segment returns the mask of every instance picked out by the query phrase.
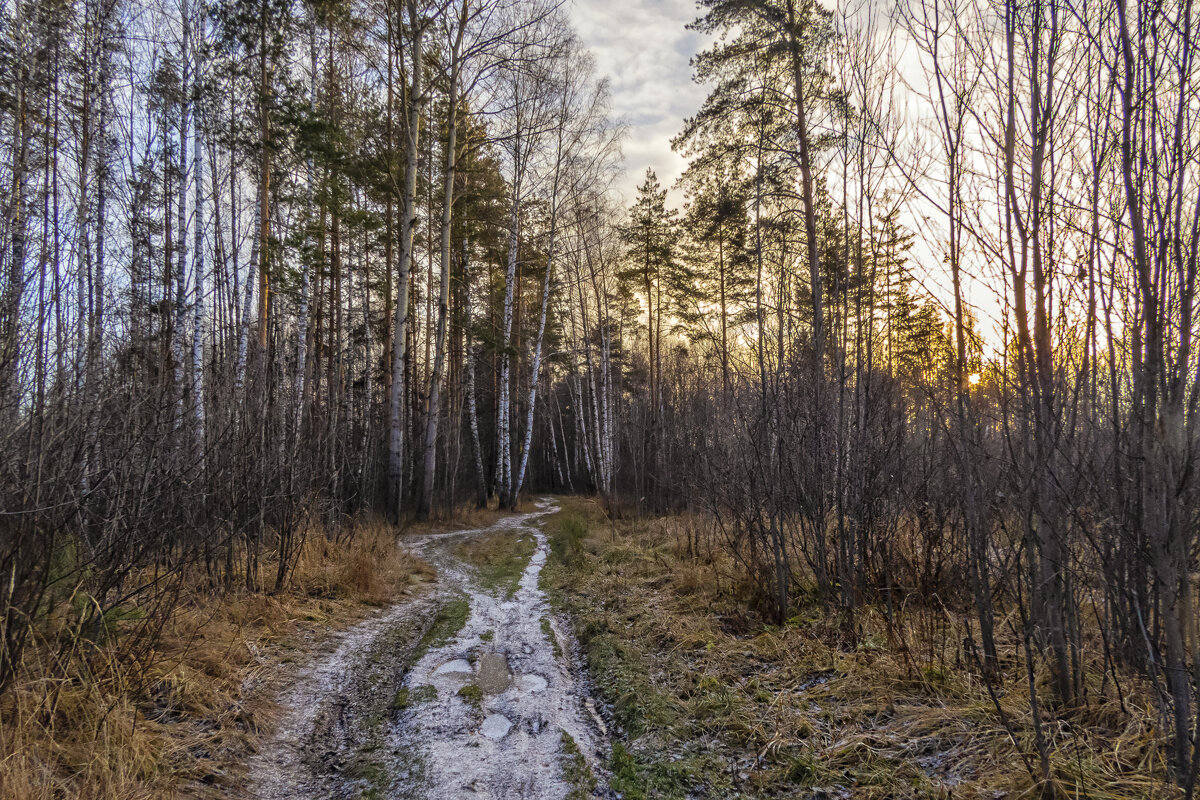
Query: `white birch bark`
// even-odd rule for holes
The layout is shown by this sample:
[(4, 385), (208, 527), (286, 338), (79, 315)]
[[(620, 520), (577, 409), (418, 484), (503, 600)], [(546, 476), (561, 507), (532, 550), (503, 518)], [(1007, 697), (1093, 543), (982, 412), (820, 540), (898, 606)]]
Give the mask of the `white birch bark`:
[(508, 506), (515, 508), (518, 496), (521, 490), (528, 462), (528, 454), (531, 443), (538, 384), (540, 379), (541, 363), (545, 329), (552, 284), (552, 278), (554, 259), (555, 213), (552, 209), (551, 236), (544, 279), (538, 332), (535, 344), (524, 435), (520, 451), (520, 462), (512, 486)]
[(189, 0), (181, 0), (181, 19), (182, 25), (180, 75), (180, 94), (176, 199), (175, 301), (171, 343), (174, 378), (175, 404), (175, 429), (180, 429), (186, 421), (185, 396), (187, 392), (185, 381), (184, 341), (186, 336), (187, 266), (188, 245), (187, 240), (188, 177), (190, 172), (188, 160), (189, 128), (191, 109), (190, 37), (191, 25)]
[(195, 223), (193, 255), (196, 289), (193, 312), (192, 367), (192, 402), (194, 409), (194, 439), (196, 447), (196, 456), (201, 476), (206, 473), (206, 424), (204, 370), (204, 344), (206, 336), (206, 267), (204, 247), (204, 225), (205, 203), (203, 185), (205, 164), (202, 143), (202, 134), (199, 96), (204, 75), (205, 10), (202, 5), (197, 16), (195, 87), (192, 95), (195, 109), (193, 152), (195, 161), (194, 177)]
[(481, 439), (479, 433), (476, 393), (476, 377), (475, 373), (478, 348), (472, 336), (473, 311), (468, 266), (469, 244), (464, 238), (463, 245), (463, 280), (467, 287), (465, 294), (464, 325), (466, 372), (466, 383), (468, 422), (472, 441), (476, 477), (477, 504), (480, 508), (486, 505), (487, 495), (486, 478), (483, 465)]
[(440, 397), (445, 363), (451, 258), (451, 227), (457, 152), (457, 111), (459, 103), (459, 75), (462, 44), (469, 13), (469, 0), (463, 0), (451, 48), (448, 102), (447, 139), (443, 180), (443, 204), (441, 218), (440, 258), (441, 262), (434, 363), (431, 373), (425, 436), (422, 491), (417, 510), (418, 518), (427, 518), (431, 509), (433, 488), (435, 482), (437, 454), (436, 450), (440, 413)]
[(406, 141), (406, 168), (401, 201), (401, 228), (400, 235), (398, 296), (395, 311), (392, 363), (392, 376), (389, 415), (388, 482), (393, 516), (398, 519), (403, 501), (404, 433), (402, 414), (404, 403), (404, 366), (407, 349), (407, 333), (410, 273), (415, 215), (415, 199), (420, 116), (424, 101), (422, 81), (422, 42), (425, 20), (418, 21), (415, 0), (409, 0), (408, 5), (410, 20), (413, 30), (411, 61), (412, 83)]
[(519, 215), (522, 169), (519, 162), (521, 128), (519, 121), (515, 133), (516, 145), (513, 153), (518, 155), (515, 166), (513, 193), (510, 210), (508, 251), (505, 292), (502, 316), (503, 344), (497, 417), (497, 467), (496, 471), (497, 493), (501, 498), (508, 498), (510, 494), (511, 479), (510, 410), (510, 389), (512, 362), (512, 336), (514, 301), (519, 235)]

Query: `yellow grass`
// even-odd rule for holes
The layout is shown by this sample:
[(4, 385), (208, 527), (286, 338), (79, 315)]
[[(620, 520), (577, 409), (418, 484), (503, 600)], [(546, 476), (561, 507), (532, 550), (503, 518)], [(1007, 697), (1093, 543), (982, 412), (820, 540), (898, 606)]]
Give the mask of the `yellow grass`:
[[(180, 601), (165, 621), (154, 651), (132, 659), (122, 652), (120, 638), (60, 662), (52, 657), (65, 633), (53, 618), (42, 622), (16, 684), (0, 699), (0, 798), (7, 800), (134, 800), (170, 797), (226, 797), (242, 781), (241, 766), (271, 722), (269, 692), (255, 689), (279, 680), (279, 666), (295, 659), (299, 651), (332, 627), (345, 626), (371, 609), (412, 593), (434, 578), (431, 567), (396, 547), (396, 529), (377, 518), (365, 517), (351, 521), (335, 542), (314, 529), (305, 539), (289, 589), (275, 596), (242, 592), (215, 594), (197, 576), (180, 587)], [(260, 571), (268, 586), (276, 565), (264, 561)]]
[[(868, 608), (849, 624), (815, 602), (801, 603), (795, 617), (782, 627), (764, 624), (755, 609), (753, 588), (740, 566), (711, 539), (697, 551), (688, 547), (688, 533), (704, 521), (680, 516), (651, 520), (617, 520), (616, 536), (602, 512), (585, 501), (568, 500), (563, 513), (589, 520), (582, 557), (547, 566), (548, 582), (564, 607), (572, 613), (599, 686), (630, 733), (630, 757), (614, 767), (614, 787), (628, 796), (806, 796), (801, 788), (841, 786), (855, 798), (1002, 797), (1178, 798), (1167, 777), (1166, 751), (1150, 689), (1129, 675), (1121, 675), (1125, 712), (1110, 681), (1104, 681), (1100, 642), (1087, 641), (1088, 704), (1082, 709), (1046, 714), (1044, 729), (1051, 750), (1052, 786), (1035, 785), (1022, 757), (1039, 769), (1018, 625), (996, 627), (1003, 675), (995, 687), (1003, 719), (963, 645), (966, 630), (960, 615), (935, 603), (911, 603), (888, 618), (882, 608)], [(1048, 697), (1048, 676), (1042, 671), (1036, 681)], [(660, 787), (640, 795), (638, 785)], [(555, 536), (555, 520), (546, 527)]]

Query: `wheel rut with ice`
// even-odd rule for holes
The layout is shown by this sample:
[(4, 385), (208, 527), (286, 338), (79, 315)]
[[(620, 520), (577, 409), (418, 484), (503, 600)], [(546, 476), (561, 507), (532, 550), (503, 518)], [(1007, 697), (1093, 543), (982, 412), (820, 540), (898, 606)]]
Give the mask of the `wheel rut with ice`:
[[(407, 542), (438, 569), (438, 590), (433, 594), (398, 604), (333, 638), (339, 646), (300, 668), (277, 699), (282, 712), (276, 734), (251, 761), (247, 795), (262, 800), (348, 800), (365, 797), (441, 800), (448, 798), (530, 798), (561, 800), (577, 788), (563, 779), (563, 763), (583, 758), (597, 780), (603, 777), (600, 754), (606, 746), (603, 723), (595, 716), (582, 671), (571, 658), (573, 637), (555, 621), (537, 581), (547, 556), (547, 540), (536, 521), (556, 509), (552, 501), (542, 500), (534, 513), (506, 517), (488, 528), (427, 535)], [(475, 572), (453, 554), (457, 543), (497, 533), (534, 537), (535, 547), (512, 595), (484, 588)], [(462, 608), (464, 599), (469, 608), (465, 622), (454, 638), (432, 646), (414, 664), (410, 663), (422, 637), (439, 616), (437, 606)]]
[(572, 788), (562, 777), (565, 732), (591, 766), (596, 769), (601, 736), (585, 711), (586, 694), (569, 659), (555, 653), (561, 650), (549, 637), (556, 636), (546, 599), (537, 582), (547, 554), (547, 539), (534, 522), (555, 509), (550, 501), (541, 501), (537, 512), (509, 518), (497, 526), (535, 537), (536, 547), (511, 598), (482, 588), (439, 538), (426, 543), (425, 556), (435, 563), (447, 589), (464, 595), (471, 605), (468, 619), (453, 641), (428, 651), (410, 671), (404, 681), (410, 695), (428, 698), (404, 711), (394, 725), (391, 745), (394, 753), (406, 753), (421, 766), (398, 778), (395, 797), (565, 798)]

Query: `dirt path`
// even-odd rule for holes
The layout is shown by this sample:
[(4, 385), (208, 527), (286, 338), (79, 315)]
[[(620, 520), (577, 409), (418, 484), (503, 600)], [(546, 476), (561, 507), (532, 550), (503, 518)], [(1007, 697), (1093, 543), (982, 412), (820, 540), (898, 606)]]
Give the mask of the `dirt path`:
[[(264, 800), (312, 798), (534, 798), (552, 800), (592, 796), (606, 744), (577, 665), (572, 661), (573, 644), (568, 631), (553, 618), (537, 580), (547, 556), (547, 541), (535, 521), (556, 509), (552, 501), (543, 499), (535, 512), (507, 517), (487, 528), (430, 535), (406, 543), (438, 568), (438, 587), (435, 596), (396, 605), (343, 633), (337, 648), (301, 669), (291, 687), (278, 698), (284, 712), (275, 737), (251, 763), (251, 796)], [(529, 533), (537, 545), (511, 599), (502, 588), (492, 592), (480, 586), (472, 570), (453, 555), (454, 545), (463, 539), (503, 531)], [(463, 599), (470, 604), (466, 622), (449, 641), (430, 647), (413, 665), (411, 661), (439, 606)]]

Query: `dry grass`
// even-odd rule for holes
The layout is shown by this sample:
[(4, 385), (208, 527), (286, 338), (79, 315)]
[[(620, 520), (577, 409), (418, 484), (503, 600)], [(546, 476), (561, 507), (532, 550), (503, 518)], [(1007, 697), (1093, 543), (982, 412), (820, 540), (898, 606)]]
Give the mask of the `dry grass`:
[(502, 591), (509, 599), (515, 594), (521, 577), (536, 547), (534, 536), (510, 531), (501, 531), (495, 533), (470, 538), (457, 545), (454, 550), (456, 556), (473, 565), (481, 584), (487, 588)]
[(1090, 650), (1088, 706), (1044, 721), (1052, 756), (1053, 787), (1035, 785), (1024, 763), (1038, 761), (1019, 640), (1010, 626), (998, 628), (1003, 674), (995, 689), (1002, 716), (963, 647), (963, 624), (938, 605), (911, 606), (890, 616), (870, 608), (848, 624), (815, 604), (802, 606), (785, 627), (765, 626), (754, 613), (753, 590), (732, 560), (717, 547), (688, 548), (686, 530), (702, 523), (684, 518), (618, 522), (614, 530), (600, 511), (584, 501), (567, 500), (564, 512), (547, 524), (553, 541), (583, 523), (590, 531), (571, 557), (561, 546), (544, 574), (554, 597), (572, 614), (594, 676), (627, 740), (613, 755), (613, 788), (628, 797), (810, 797), (815, 790), (857, 798), (977, 798), (1057, 796), (1096, 798), (1173, 798), (1179, 795), (1169, 783), (1155, 707), (1146, 687), (1122, 675), (1124, 712), (1110, 679), (1105, 682), (1097, 647)]
[[(240, 766), (271, 722), (270, 691), (254, 691), (288, 673), (280, 669), (331, 627), (345, 626), (371, 609), (416, 591), (434, 576), (430, 566), (395, 547), (395, 528), (375, 518), (352, 520), (336, 543), (317, 531), (306, 537), (289, 589), (275, 596), (237, 592), (215, 594), (201, 580), (184, 581), (172, 612), (163, 620), (153, 651), (131, 654), (123, 650), (119, 631), (102, 645), (79, 650), (67, 661), (52, 656), (65, 634), (60, 619), (51, 616), (39, 626), (37, 646), (30, 648), (20, 681), (0, 699), (0, 798), (7, 800), (134, 800), (170, 797), (226, 797), (241, 781)], [(263, 561), (263, 578), (274, 575), (274, 564)]]
[[(471, 530), (490, 526), (511, 513), (498, 509), (498, 503), (494, 498), (486, 509), (464, 508), (451, 517), (436, 517), (426, 522), (412, 522), (405, 527), (404, 535), (417, 535), (450, 530)], [(525, 511), (523, 503), (518, 507), (517, 512)]]

